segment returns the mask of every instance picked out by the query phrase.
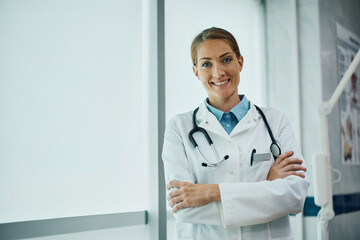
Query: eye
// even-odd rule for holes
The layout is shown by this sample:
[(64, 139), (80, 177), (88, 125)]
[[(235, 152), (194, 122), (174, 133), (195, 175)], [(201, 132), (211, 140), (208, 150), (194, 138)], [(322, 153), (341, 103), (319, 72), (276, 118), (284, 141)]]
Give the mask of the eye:
[(223, 62), (225, 63), (233, 61), (232, 60), (232, 58), (231, 57), (228, 57), (224, 58)]
[(205, 67), (209, 67), (210, 65), (210, 63), (209, 62), (205, 62), (200, 66)]

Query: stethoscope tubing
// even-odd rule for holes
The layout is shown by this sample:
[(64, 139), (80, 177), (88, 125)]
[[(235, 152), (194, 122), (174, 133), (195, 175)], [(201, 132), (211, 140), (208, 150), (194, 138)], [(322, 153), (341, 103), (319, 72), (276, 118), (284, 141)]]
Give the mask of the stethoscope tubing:
[(197, 132), (202, 132), (204, 135), (209, 144), (210, 145), (214, 144), (213, 143), (210, 137), (205, 129), (200, 127), (196, 124), (196, 115), (199, 109), (200, 108), (196, 108), (193, 113), (193, 119), (192, 117), (193, 123), (193, 128), (189, 133), (188, 135), (191, 142), (195, 148), (198, 146), (198, 145), (194, 138), (193, 139), (193, 134)]
[(263, 120), (265, 124), (271, 139), (272, 143), (270, 146), (270, 150), (272, 153), (275, 160), (281, 153), (281, 149), (279, 145), (277, 143), (273, 135), (272, 131), (268, 122), (266, 118), (264, 113), (263, 112), (258, 106), (254, 105), (256, 109), (257, 109)]
[[(188, 136), (190, 141), (194, 147), (195, 148), (196, 148), (202, 157), (206, 162), (202, 162), (202, 166), (207, 167), (216, 167), (229, 158), (228, 154), (222, 159), (220, 159), (215, 147), (214, 148), (213, 142), (209, 135), (205, 129), (200, 127), (196, 124), (196, 115), (199, 109), (199, 107), (194, 110), (192, 117), (193, 125), (193, 129), (189, 132)], [(212, 149), (214, 153), (219, 161), (216, 163), (212, 163), (208, 161), (207, 161), (205, 157), (200, 150), (196, 141), (193, 136), (193, 134), (197, 132), (201, 132), (205, 137)], [(257, 110), (261, 116), (264, 122), (267, 129), (272, 142), (270, 146), (270, 150), (275, 160), (281, 153), (281, 149), (279, 145), (277, 143), (273, 135), (272, 131), (268, 122), (263, 112), (258, 106), (254, 105)]]

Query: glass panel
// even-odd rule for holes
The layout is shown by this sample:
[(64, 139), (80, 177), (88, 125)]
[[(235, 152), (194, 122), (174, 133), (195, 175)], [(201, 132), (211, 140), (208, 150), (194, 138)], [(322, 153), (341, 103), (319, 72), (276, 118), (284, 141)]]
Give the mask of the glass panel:
[(0, 4), (0, 180), (0, 223), (27, 220), (133, 211), (145, 209), (144, 168), (142, 157), (142, 131), (141, 56), (141, 1), (112, 0), (54, 1), (43, 0), (21, 1), (2, 0)]

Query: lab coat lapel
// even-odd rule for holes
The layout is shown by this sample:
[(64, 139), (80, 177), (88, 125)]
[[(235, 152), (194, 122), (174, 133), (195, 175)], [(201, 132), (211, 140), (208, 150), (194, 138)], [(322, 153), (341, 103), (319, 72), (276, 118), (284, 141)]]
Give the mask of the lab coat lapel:
[(233, 136), (241, 132), (253, 127), (257, 125), (259, 118), (260, 120), (260, 115), (257, 111), (254, 105), (250, 102), (250, 108), (246, 115), (241, 119), (239, 123), (238, 123), (230, 134), (230, 136)]
[(261, 117), (257, 111), (254, 105), (250, 101), (250, 108), (248, 112), (232, 131), (229, 136), (217, 119), (207, 108), (204, 101), (200, 106), (196, 117), (198, 126), (203, 128), (208, 131), (229, 139), (233, 136), (239, 133), (255, 126), (258, 122)]
[(200, 106), (196, 117), (198, 126), (204, 128), (205, 130), (221, 136), (225, 138), (229, 138), (229, 136), (217, 119), (207, 108), (205, 102), (203, 102)]

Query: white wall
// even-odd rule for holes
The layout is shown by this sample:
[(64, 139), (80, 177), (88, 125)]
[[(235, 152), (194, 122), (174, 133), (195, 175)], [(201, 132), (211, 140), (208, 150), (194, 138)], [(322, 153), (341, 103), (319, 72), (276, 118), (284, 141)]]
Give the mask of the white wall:
[(264, 87), (266, 82), (265, 75), (265, 61), (263, 18), (263, 10), (261, 1), (257, 0), (229, 0), (225, 1), (211, 0), (199, 0), (195, 1), (187, 0), (182, 1), (168, 0), (165, 3), (166, 64), (166, 115), (168, 120), (176, 114), (195, 109), (207, 96), (200, 82), (193, 74), (190, 53), (190, 46), (194, 37), (203, 30), (210, 27), (220, 27), (229, 31), (235, 36), (244, 59), (244, 68), (240, 75), (239, 93), (245, 93), (248, 99), (261, 106), (266, 106), (266, 92)]

